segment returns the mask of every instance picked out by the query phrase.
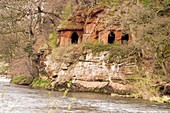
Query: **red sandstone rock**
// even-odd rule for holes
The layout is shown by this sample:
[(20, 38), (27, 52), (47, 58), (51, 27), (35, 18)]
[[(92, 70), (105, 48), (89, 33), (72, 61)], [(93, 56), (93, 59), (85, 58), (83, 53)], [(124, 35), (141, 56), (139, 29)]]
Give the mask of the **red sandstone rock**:
[[(89, 41), (97, 40), (105, 44), (109, 43), (108, 42), (108, 35), (110, 32), (111, 31), (115, 33), (115, 41), (121, 42), (123, 29), (121, 25), (120, 24), (119, 18), (122, 18), (114, 15), (116, 19), (115, 21), (111, 20), (109, 20), (110, 18), (108, 17), (109, 13), (109, 9), (105, 8), (103, 7), (105, 6), (95, 6), (95, 7), (88, 9), (84, 9), (78, 10), (74, 12), (72, 17), (64, 24), (59, 26), (58, 28), (60, 33), (60, 46), (64, 45), (68, 45), (71, 44), (71, 35), (75, 32), (77, 33), (80, 39), (79, 38), (78, 43)], [(130, 42), (132, 39), (132, 37), (130, 33), (129, 34), (128, 41)], [(64, 38), (66, 39), (63, 39)]]
[(99, 18), (94, 17), (92, 18), (87, 18), (86, 20), (86, 24), (96, 23), (98, 19)]
[(94, 32), (95, 30), (96, 24), (87, 24), (85, 27), (85, 31), (83, 31), (87, 34), (90, 34)]
[(104, 30), (105, 29), (103, 24), (98, 24), (96, 27), (96, 31), (98, 31), (99, 32)]
[(117, 93), (121, 92), (122, 93), (131, 92), (132, 90), (132, 86), (130, 85), (122, 85), (124, 84), (110, 82), (109, 85), (110, 86), (111, 86), (113, 92)]
[(84, 89), (92, 90), (99, 89), (103, 88), (108, 85), (108, 82), (93, 82), (83, 81), (77, 80), (77, 82), (76, 80), (74, 84), (78, 84), (76, 85), (86, 88)]
[(83, 19), (80, 15), (78, 16), (76, 16), (76, 22), (81, 23), (85, 22), (84, 21), (84, 17)]

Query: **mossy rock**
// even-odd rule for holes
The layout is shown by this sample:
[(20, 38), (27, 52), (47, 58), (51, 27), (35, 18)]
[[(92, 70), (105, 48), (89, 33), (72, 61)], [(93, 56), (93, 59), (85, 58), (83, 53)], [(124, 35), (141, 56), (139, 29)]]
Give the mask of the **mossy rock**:
[(32, 83), (31, 85), (33, 88), (44, 89), (50, 89), (51, 87), (51, 85), (50, 81), (41, 79), (42, 78), (35, 78)]
[(14, 76), (11, 81), (11, 83), (12, 83), (20, 85), (30, 85), (32, 83), (33, 79), (33, 78), (22, 75), (16, 75), (18, 76)]

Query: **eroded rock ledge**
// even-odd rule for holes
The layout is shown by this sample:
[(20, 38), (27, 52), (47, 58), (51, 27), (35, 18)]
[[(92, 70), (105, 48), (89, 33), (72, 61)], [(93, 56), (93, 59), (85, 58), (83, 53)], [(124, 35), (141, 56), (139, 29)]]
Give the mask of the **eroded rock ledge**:
[(50, 80), (52, 84), (55, 84), (55, 90), (60, 90), (63, 88), (67, 88), (68, 82), (71, 81), (70, 88), (71, 91), (87, 91), (96, 92), (113, 93), (124, 94), (128, 94), (133, 91), (132, 90), (132, 86), (127, 82), (126, 74), (129, 74), (134, 72), (136, 68), (134, 64), (118, 64), (113, 62), (109, 62), (109, 53), (108, 51), (100, 52), (95, 54), (90, 50), (82, 50), (78, 45), (74, 45), (67, 48), (63, 47), (59, 47), (59, 48), (52, 52), (52, 54), (46, 55), (42, 54), (38, 61), (40, 61), (38, 67), (40, 73), (39, 76), (43, 79)]

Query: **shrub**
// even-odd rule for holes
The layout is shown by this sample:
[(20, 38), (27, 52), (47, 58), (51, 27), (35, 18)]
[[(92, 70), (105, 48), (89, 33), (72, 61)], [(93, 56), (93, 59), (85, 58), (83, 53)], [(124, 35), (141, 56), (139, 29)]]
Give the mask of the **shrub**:
[(42, 78), (35, 78), (32, 83), (31, 86), (34, 88), (39, 88), (42, 89), (40, 88), (45, 89), (50, 89), (51, 84), (50, 81), (41, 79)]
[(30, 85), (32, 83), (33, 79), (33, 78), (22, 75), (16, 75), (18, 76), (14, 76), (11, 81), (11, 83), (12, 83), (20, 85)]
[(84, 46), (83, 48), (86, 50), (87, 49), (89, 49), (95, 54), (99, 53), (103, 51), (108, 51), (109, 53), (109, 62), (113, 62), (120, 63), (122, 59), (122, 61), (124, 61), (127, 59), (125, 58), (134, 57), (137, 59), (140, 54), (141, 50), (136, 47), (135, 48), (132, 44), (130, 45), (122, 45), (118, 42), (117, 42), (113, 44), (103, 44), (99, 42), (95, 41), (96, 42), (87, 42)]
[(60, 24), (65, 24), (67, 20), (69, 15), (72, 13), (73, 7), (71, 3), (71, 1), (69, 1), (64, 5), (61, 16)]
[(49, 45), (53, 47), (57, 47), (57, 43), (58, 43), (57, 37), (55, 32), (52, 32), (49, 37), (50, 39), (48, 43)]
[(33, 53), (34, 51), (33, 47), (35, 43), (35, 40), (31, 40), (33, 41), (29, 41), (26, 46), (26, 47), (23, 48), (24, 50), (28, 55), (29, 58)]

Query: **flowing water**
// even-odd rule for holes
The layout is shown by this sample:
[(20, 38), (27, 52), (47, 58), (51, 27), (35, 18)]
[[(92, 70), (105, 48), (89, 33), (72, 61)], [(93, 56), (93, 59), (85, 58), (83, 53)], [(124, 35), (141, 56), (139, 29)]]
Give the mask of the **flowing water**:
[(112, 97), (109, 95), (90, 93), (68, 93), (68, 97), (63, 98), (63, 92), (57, 92), (42, 90), (32, 89), (28, 87), (24, 86), (19, 86), (10, 84), (8, 81), (1, 81), (0, 79), (0, 113), (63, 113), (67, 112), (72, 113), (170, 113), (170, 104), (163, 104), (153, 103), (141, 100), (134, 99), (128, 98), (124, 98)]

